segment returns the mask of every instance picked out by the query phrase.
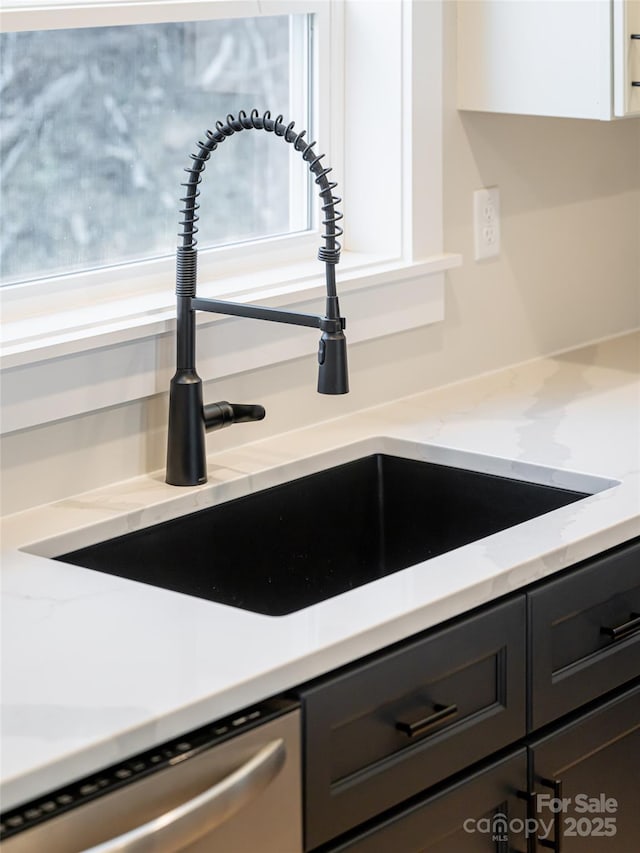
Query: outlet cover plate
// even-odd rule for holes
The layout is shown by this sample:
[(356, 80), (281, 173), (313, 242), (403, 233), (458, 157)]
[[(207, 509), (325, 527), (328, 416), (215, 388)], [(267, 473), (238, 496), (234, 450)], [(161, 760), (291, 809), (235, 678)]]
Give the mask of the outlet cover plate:
[(475, 261), (500, 256), (500, 199), (499, 188), (495, 186), (478, 190), (473, 193), (474, 245), (474, 253)]

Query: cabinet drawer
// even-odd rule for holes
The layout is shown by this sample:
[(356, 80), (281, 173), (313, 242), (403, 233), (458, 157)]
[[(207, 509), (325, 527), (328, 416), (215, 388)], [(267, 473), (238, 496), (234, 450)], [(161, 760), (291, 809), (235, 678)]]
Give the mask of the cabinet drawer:
[(525, 597), (519, 597), (383, 653), (301, 690), (304, 714), (306, 849), (311, 849), (416, 794), (521, 737), (525, 731)]
[[(529, 749), (529, 763), (533, 786), (535, 813), (539, 828), (547, 825), (547, 839), (554, 842), (553, 848), (568, 853), (625, 853), (638, 850), (640, 835), (640, 766), (640, 686), (636, 686), (532, 742)], [(560, 811), (552, 811), (552, 801), (556, 798), (563, 803)], [(541, 844), (537, 849), (543, 853)]]
[(640, 539), (634, 541), (574, 568), (569, 575), (550, 582), (528, 594), (529, 619), (531, 628), (531, 641), (529, 659), (532, 693), (530, 731), (535, 729), (619, 686), (640, 674)]
[(526, 749), (522, 748), (510, 756), (470, 775), (455, 784), (412, 804), (409, 808), (382, 821), (356, 837), (341, 841), (330, 847), (331, 853), (389, 853), (395, 851), (405, 853), (497, 853), (496, 836), (500, 836), (500, 846), (509, 844), (509, 851), (525, 850), (524, 828), (527, 817), (525, 800), (518, 798), (518, 792), (525, 791), (527, 786), (527, 769)]

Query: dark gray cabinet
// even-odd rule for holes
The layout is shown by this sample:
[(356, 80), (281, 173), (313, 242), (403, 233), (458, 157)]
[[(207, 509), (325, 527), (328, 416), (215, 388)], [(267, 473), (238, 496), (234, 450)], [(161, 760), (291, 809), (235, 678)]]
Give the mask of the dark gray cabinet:
[[(443, 788), (429, 794), (364, 830), (323, 849), (336, 853), (510, 853), (549, 849), (564, 853), (628, 853), (637, 849), (640, 836), (640, 811), (637, 804), (640, 791), (640, 686), (636, 686), (543, 736), (529, 740), (529, 744)], [(523, 797), (529, 779), (531, 796)]]
[(602, 556), (587, 561), (561, 577), (549, 581), (527, 594), (530, 637), (528, 648), (531, 700), (528, 730), (534, 730), (582, 706), (640, 674), (640, 541), (633, 541)]
[(640, 848), (640, 685), (557, 728), (551, 733), (530, 743), (529, 751), (536, 819), (546, 826), (542, 833), (565, 853), (629, 853)]
[[(640, 613), (640, 540), (634, 540), (511, 597), (320, 679), (300, 689), (304, 718), (305, 850), (367, 853), (522, 852), (536, 850), (625, 853), (637, 848), (640, 835)], [(568, 797), (570, 810), (554, 813), (549, 804)], [(616, 812), (606, 811), (607, 799), (618, 803)], [(533, 832), (527, 839), (525, 818)]]
[(311, 849), (458, 772), (524, 736), (525, 730), (525, 600), (520, 596), (456, 623), (327, 677), (301, 690), (305, 723), (305, 832), (307, 849)]
[(332, 853), (432, 853), (494, 853), (501, 848), (512, 853), (526, 850), (524, 831), (527, 814), (525, 801), (518, 796), (518, 792), (526, 790), (526, 750), (522, 748), (514, 753), (451, 785), (416, 802), (401, 812), (382, 821), (374, 827), (331, 848)]

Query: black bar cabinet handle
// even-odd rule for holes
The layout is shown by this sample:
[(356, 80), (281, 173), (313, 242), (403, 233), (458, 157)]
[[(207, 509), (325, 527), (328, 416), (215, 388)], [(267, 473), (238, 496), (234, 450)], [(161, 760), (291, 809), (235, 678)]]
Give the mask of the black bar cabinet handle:
[(616, 626), (601, 626), (600, 633), (608, 636), (614, 641), (624, 639), (640, 631), (640, 613), (632, 612), (628, 621)]
[[(559, 808), (554, 814), (554, 839), (538, 839), (540, 846), (550, 849), (555, 853), (562, 853), (562, 813)], [(545, 786), (552, 788), (554, 798), (560, 800), (563, 798), (563, 787), (562, 780), (541, 778), (540, 783)]]
[(447, 706), (438, 704), (434, 705), (434, 713), (426, 717), (413, 722), (397, 721), (395, 725), (396, 729), (402, 732), (411, 738), (422, 734), (428, 731), (437, 725), (457, 715), (459, 709), (455, 703)]

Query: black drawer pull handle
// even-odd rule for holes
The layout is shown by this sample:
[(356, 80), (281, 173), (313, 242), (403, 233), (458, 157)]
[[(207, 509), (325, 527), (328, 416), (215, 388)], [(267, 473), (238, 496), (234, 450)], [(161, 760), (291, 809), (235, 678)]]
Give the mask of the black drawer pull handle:
[[(562, 849), (562, 812), (559, 810), (554, 812), (553, 820), (554, 824), (554, 839), (538, 839), (540, 846), (551, 849), (555, 853), (561, 853)], [(562, 780), (540, 778), (541, 785), (552, 788), (554, 798), (561, 801), (563, 798), (563, 789)]]
[(614, 641), (626, 638), (639, 631), (640, 631), (640, 613), (632, 612), (628, 621), (617, 626), (601, 626), (600, 633), (608, 636)]
[(437, 703), (434, 707), (434, 713), (425, 718), (420, 719), (414, 722), (396, 721), (395, 728), (410, 737), (414, 737), (422, 734), (428, 731), (437, 725), (457, 715), (458, 711), (458, 707), (454, 704), (446, 706)]

